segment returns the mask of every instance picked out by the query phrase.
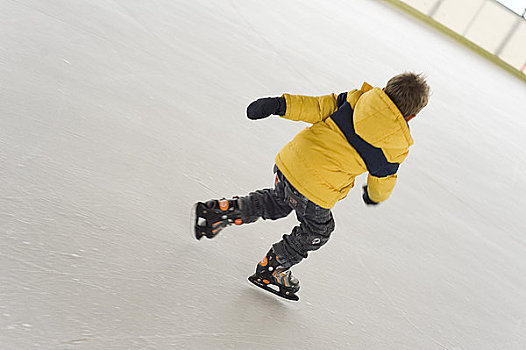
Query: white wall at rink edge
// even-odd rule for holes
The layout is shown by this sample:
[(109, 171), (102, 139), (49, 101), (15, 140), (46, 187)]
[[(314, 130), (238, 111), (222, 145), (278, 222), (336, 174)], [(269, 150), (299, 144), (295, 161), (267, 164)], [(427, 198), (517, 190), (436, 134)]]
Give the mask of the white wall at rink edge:
[(514, 67), (524, 72), (526, 63), (526, 19), (520, 16), (493, 0), (403, 0), (404, 2), (425, 14), (429, 15), (435, 20), (464, 36), (484, 49), (496, 55)]

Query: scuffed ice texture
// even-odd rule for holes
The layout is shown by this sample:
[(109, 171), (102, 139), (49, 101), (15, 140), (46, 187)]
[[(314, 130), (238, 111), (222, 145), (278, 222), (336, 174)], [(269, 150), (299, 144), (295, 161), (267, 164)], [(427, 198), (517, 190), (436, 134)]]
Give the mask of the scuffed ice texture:
[[(526, 349), (526, 197), (525, 84), (429, 28), (380, 2), (363, 0), (219, 1), (0, 0), (0, 307), (0, 348), (4, 350), (35, 349), (456, 349)], [(272, 243), (295, 224), (294, 218), (225, 229), (215, 241), (196, 242), (189, 231), (189, 211), (194, 201), (245, 194), (254, 189), (271, 186), (273, 158), (285, 142), (305, 125), (276, 118), (255, 122), (245, 118), (246, 105), (258, 97), (277, 96), (284, 92), (313, 95), (347, 91), (366, 81), (381, 87), (390, 76), (406, 70), (425, 71), (434, 92), (429, 106), (410, 124), (416, 144), (399, 174), (399, 183), (391, 199), (377, 208), (365, 208), (357, 190), (335, 208), (337, 227), (330, 242), (293, 270), (302, 283), (301, 302), (292, 306), (248, 287), (246, 280)], [(366, 180), (360, 176), (356, 189)]]

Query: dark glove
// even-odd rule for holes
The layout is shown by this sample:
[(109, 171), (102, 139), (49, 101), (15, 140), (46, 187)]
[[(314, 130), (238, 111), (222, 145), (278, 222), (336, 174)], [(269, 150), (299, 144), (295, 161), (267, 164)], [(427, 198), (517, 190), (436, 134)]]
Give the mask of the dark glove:
[(366, 205), (377, 205), (380, 204), (371, 200), (368, 194), (368, 191), (367, 186), (363, 186), (363, 190), (364, 192), (362, 196), (363, 200)]
[(286, 111), (286, 102), (284, 97), (268, 97), (259, 99), (251, 103), (247, 108), (247, 117), (252, 120), (266, 118), (272, 114), (277, 115), (284, 115)]

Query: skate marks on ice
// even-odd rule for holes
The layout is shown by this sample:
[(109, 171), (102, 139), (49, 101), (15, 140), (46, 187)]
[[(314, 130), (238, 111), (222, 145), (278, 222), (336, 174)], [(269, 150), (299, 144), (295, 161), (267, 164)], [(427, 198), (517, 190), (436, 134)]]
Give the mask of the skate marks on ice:
[(293, 72), (303, 79), (306, 83), (307, 82), (313, 86), (316, 86), (316, 81), (312, 79), (310, 75), (306, 74), (301, 70), (296, 67), (298, 66), (294, 64), (291, 59), (288, 59), (286, 55), (280, 55), (281, 50), (278, 46), (274, 44), (257, 28), (257, 24), (254, 23), (254, 19), (249, 19), (246, 14), (242, 13), (241, 9), (236, 5), (235, 1), (231, 1), (230, 4), (231, 6), (238, 15), (238, 17), (251, 32), (257, 37), (258, 41), (264, 43), (269, 52), (272, 53), (274, 59), (279, 60), (287, 66), (288, 70)]
[(444, 349), (449, 349), (445, 345), (440, 342), (424, 332), (420, 327), (412, 321), (410, 319), (407, 312), (397, 305), (389, 293), (385, 290), (380, 282), (366, 265), (364, 262), (360, 253), (358, 253), (358, 261), (365, 271), (370, 279), (378, 289), (386, 298), (394, 310), (398, 312), (405, 321), (415, 329), (418, 333), (434, 342), (435, 344)]
[(219, 195), (216, 190), (215, 190), (206, 184), (205, 181), (198, 177), (197, 176), (185, 173), (182, 173), (182, 175), (191, 181), (197, 184), (208, 191), (208, 195), (212, 197), (219, 197)]
[[(254, 286), (249, 287), (250, 281), (231, 278), (230, 291), (222, 288), (215, 293), (211, 288), (204, 293), (214, 298), (199, 298), (201, 304), (196, 311), (201, 315), (199, 325), (193, 324), (177, 326), (178, 330), (171, 338), (172, 343), (182, 349), (212, 349), (225, 347), (245, 349), (245, 344), (254, 345), (253, 349), (273, 348), (278, 349), (283, 349), (283, 339), (290, 331), (290, 322), (307, 322), (303, 313), (298, 307), (298, 303), (287, 301), (264, 291)], [(187, 313), (183, 311), (181, 315), (185, 318)], [(202, 314), (204, 309), (212, 310)]]

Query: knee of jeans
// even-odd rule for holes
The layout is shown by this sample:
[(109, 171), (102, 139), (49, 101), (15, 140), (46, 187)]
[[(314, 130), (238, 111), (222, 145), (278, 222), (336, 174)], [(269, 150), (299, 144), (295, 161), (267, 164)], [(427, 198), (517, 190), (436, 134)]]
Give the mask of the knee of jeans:
[(311, 227), (312, 230), (309, 235), (309, 244), (316, 249), (322, 246), (327, 243), (331, 236), (331, 234), (334, 230), (335, 227), (333, 219), (327, 223), (323, 225), (316, 225), (315, 227)]
[(326, 233), (328, 234), (319, 234), (315, 236), (312, 236), (311, 235), (309, 244), (315, 249), (316, 249), (326, 244), (330, 238), (330, 233)]
[(316, 250), (327, 243), (331, 236), (331, 232), (330, 228), (323, 230), (310, 230), (306, 231), (304, 226), (302, 230), (298, 227), (294, 227), (296, 228), (292, 231), (292, 240), (297, 245), (303, 248), (301, 249), (307, 251)]

